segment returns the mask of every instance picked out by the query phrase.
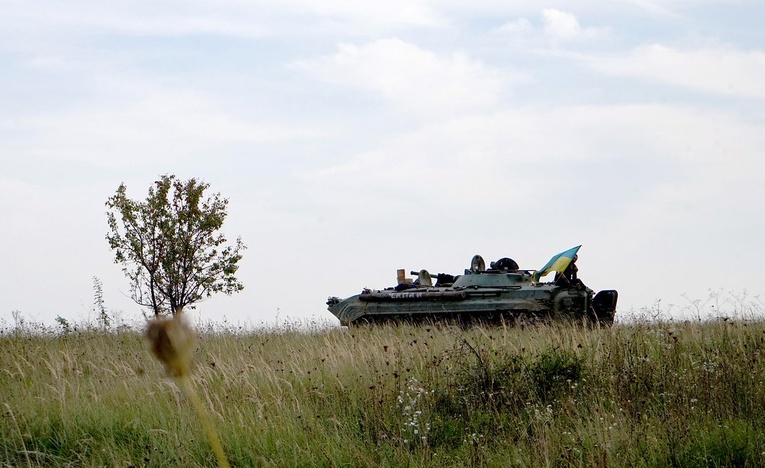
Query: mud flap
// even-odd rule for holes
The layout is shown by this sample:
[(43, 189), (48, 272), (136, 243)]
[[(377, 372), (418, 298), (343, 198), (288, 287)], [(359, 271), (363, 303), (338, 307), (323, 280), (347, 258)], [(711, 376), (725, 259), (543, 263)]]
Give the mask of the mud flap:
[(592, 301), (592, 307), (594, 310), (598, 320), (601, 325), (610, 325), (613, 323), (618, 297), (618, 292), (615, 290), (603, 290), (596, 294)]

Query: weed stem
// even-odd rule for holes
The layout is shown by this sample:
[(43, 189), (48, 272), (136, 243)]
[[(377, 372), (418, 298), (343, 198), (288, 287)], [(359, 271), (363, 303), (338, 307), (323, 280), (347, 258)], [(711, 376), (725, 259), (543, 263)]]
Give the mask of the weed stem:
[(208, 414), (193, 386), (190, 378), (186, 374), (178, 377), (182, 388), (187, 397), (191, 402), (204, 427), (220, 467), (229, 468), (229, 464), (226, 458), (220, 441)]

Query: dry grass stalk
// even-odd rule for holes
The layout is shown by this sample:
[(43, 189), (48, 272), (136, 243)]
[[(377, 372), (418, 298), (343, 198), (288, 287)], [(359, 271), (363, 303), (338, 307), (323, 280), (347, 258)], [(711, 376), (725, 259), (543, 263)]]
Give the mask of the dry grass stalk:
[(147, 329), (147, 334), (153, 354), (163, 364), (168, 375), (176, 379), (187, 397), (191, 402), (204, 427), (220, 466), (229, 467), (222, 446), (209, 416), (193, 386), (190, 377), (193, 360), (193, 355), (196, 344), (195, 334), (189, 325), (177, 315), (171, 319), (161, 319), (150, 322)]

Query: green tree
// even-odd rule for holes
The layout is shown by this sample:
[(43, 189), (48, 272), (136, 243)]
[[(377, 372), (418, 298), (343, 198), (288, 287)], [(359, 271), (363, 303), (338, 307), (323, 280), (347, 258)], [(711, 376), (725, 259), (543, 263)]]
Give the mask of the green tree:
[(113, 196), (106, 201), (109, 231), (105, 237), (115, 252), (115, 263), (122, 264), (123, 270), (131, 283), (131, 296), (137, 304), (151, 308), (156, 316), (169, 313), (180, 315), (186, 305), (192, 305), (220, 291), (229, 295), (242, 290), (243, 286), (235, 276), (245, 246), (238, 237), (234, 245), (226, 245), (226, 237), (219, 231), (226, 217), (228, 200), (216, 193), (206, 198), (204, 193), (210, 185), (193, 178), (186, 181), (179, 180), (173, 175), (164, 175), (150, 187), (146, 201), (132, 200), (126, 196), (127, 187), (123, 182)]

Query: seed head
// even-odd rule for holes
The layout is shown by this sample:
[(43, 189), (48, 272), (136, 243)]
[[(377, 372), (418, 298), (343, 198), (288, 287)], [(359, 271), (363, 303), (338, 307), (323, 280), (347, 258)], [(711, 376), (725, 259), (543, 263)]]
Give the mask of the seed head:
[(183, 377), (190, 374), (195, 346), (195, 336), (193, 331), (182, 319), (175, 317), (171, 319), (158, 319), (148, 323), (147, 334), (153, 354), (163, 364), (168, 375), (175, 377)]

